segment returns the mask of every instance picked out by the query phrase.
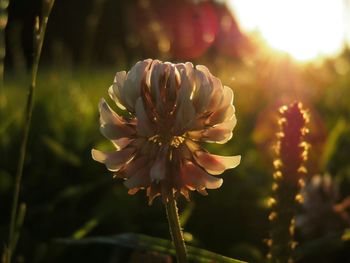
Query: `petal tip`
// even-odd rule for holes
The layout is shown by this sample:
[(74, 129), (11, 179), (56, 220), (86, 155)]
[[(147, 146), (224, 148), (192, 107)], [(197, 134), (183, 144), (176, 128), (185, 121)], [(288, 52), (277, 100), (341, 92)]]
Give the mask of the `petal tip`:
[(99, 162), (103, 163), (105, 159), (105, 157), (103, 153), (103, 152), (100, 151), (95, 149), (92, 149), (91, 152), (92, 159), (98, 162)]
[(236, 167), (240, 164), (241, 160), (241, 155), (236, 155), (238, 156), (233, 156), (233, 160), (232, 161), (233, 163), (231, 167), (230, 167), (231, 169)]

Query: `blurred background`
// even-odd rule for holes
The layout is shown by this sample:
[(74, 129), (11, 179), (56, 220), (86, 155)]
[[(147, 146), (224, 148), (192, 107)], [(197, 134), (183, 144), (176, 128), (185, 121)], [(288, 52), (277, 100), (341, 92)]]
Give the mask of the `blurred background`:
[[(207, 198), (193, 192), (191, 203), (181, 199), (179, 204), (188, 243), (228, 256), (252, 262), (263, 262), (268, 249), (264, 241), (268, 237), (269, 229), (267, 199), (271, 195), (273, 147), (277, 130), (276, 113), (279, 106), (299, 99), (308, 108), (311, 116), (307, 140), (311, 145), (308, 167), (307, 185), (304, 191), (305, 201), (297, 217), (298, 262), (350, 262), (350, 161), (350, 0), (311, 0), (305, 1), (251, 0), (203, 1), (181, 0), (173, 1), (151, 0), (56, 0), (48, 25), (39, 71), (32, 125), (20, 199), (26, 203), (28, 208), (14, 262), (170, 262), (170, 258), (136, 252), (123, 246), (99, 245), (67, 245), (56, 242), (57, 238), (79, 239), (91, 236), (106, 236), (129, 232), (136, 232), (169, 239), (168, 227), (163, 206), (160, 200), (148, 207), (144, 191), (130, 197), (121, 180), (113, 180), (105, 167), (93, 161), (90, 154), (92, 148), (112, 148), (99, 132), (97, 103), (101, 97), (108, 97), (107, 91), (117, 71), (128, 70), (138, 60), (149, 58), (206, 65), (212, 73), (233, 89), (238, 122), (232, 140), (224, 146), (209, 145), (210, 150), (223, 155), (243, 155), (240, 166), (223, 174), (224, 184), (219, 190), (209, 192)], [(17, 164), (23, 115), (32, 60), (34, 18), (41, 13), (41, 0), (11, 0), (7, 10), (1, 7), (0, 25), (5, 25), (5, 47), (0, 47), (5, 69), (0, 95), (0, 237), (2, 247), (6, 242), (14, 176)]]

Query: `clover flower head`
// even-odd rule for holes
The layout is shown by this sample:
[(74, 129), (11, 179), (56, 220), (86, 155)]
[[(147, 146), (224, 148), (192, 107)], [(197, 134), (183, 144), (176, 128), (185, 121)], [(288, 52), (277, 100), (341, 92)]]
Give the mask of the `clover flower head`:
[(126, 116), (122, 117), (112, 110), (103, 98), (99, 105), (100, 115), (101, 133), (115, 145), (116, 150), (111, 152), (104, 152), (93, 149), (92, 154), (93, 159), (106, 165), (107, 169), (113, 172), (116, 177), (125, 179), (124, 184), (129, 190), (130, 195), (142, 189), (146, 189), (150, 204), (156, 196), (162, 195), (163, 200), (167, 202), (169, 194), (181, 194), (189, 200), (189, 191), (195, 190), (202, 194), (207, 194), (206, 189), (220, 188), (223, 179), (214, 176), (222, 173), (227, 169), (236, 167), (240, 162), (240, 156), (222, 156), (211, 154), (201, 147), (203, 142), (226, 143), (232, 136), (232, 131), (236, 123), (235, 110), (233, 103), (233, 92), (229, 87), (223, 86), (220, 80), (212, 75), (206, 67), (201, 65), (194, 67), (191, 63), (177, 64), (148, 59), (136, 63), (128, 73), (124, 71), (116, 73), (113, 85), (109, 89), (109, 95), (120, 109), (127, 111)]

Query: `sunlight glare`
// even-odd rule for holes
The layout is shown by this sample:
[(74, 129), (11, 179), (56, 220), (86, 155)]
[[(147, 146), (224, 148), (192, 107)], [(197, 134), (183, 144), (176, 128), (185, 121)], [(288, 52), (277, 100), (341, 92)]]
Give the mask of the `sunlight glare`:
[(308, 61), (321, 56), (328, 56), (335, 55), (340, 52), (344, 44), (346, 31), (344, 6), (342, 0), (288, 0), (230, 0), (229, 2), (243, 30), (250, 31), (259, 31), (262, 37), (272, 48), (289, 53), (296, 59), (302, 61)]

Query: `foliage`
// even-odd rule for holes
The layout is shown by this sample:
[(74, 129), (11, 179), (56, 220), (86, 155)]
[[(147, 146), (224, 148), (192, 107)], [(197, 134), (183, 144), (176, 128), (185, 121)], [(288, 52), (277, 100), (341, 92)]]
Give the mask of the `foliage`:
[[(88, 70), (63, 70), (59, 68), (48, 68), (39, 73), (37, 94), (29, 142), (28, 157), (25, 165), (21, 198), (27, 205), (27, 212), (18, 246), (18, 258), (24, 258), (29, 262), (107, 262), (113, 258), (118, 262), (127, 262), (131, 251), (121, 246), (64, 246), (50, 241), (60, 238), (78, 238), (117, 235), (129, 232), (135, 232), (170, 239), (162, 202), (158, 199), (153, 206), (148, 206), (143, 193), (130, 197), (120, 181), (113, 180), (104, 167), (93, 162), (90, 155), (90, 148), (107, 149), (111, 147), (99, 133), (97, 104), (100, 97), (105, 97), (106, 88), (112, 83), (114, 73), (125, 68), (96, 68)], [(209, 144), (210, 150), (223, 155), (242, 154), (241, 168), (223, 173), (224, 183), (220, 191), (212, 191), (206, 198), (193, 193), (191, 203), (181, 199), (178, 206), (183, 214), (188, 244), (214, 251), (223, 255), (251, 262), (263, 262), (267, 249), (263, 241), (268, 235), (268, 207), (266, 201), (271, 192), (272, 170), (268, 149), (254, 139), (253, 133), (264, 133), (256, 128), (259, 116), (267, 108), (280, 100), (282, 94), (290, 93), (276, 89), (270, 77), (263, 80), (257, 69), (267, 61), (266, 57), (255, 58), (254, 67), (249, 63), (225, 60), (222, 56), (213, 61), (205, 57), (196, 62), (205, 64), (222, 78), (222, 82), (234, 89), (238, 122), (232, 141), (219, 148)], [(302, 66), (302, 76), (310, 88), (299, 92), (294, 98), (299, 98), (308, 103), (320, 118), (326, 132), (330, 135), (321, 149), (314, 147), (313, 155), (322, 156), (322, 165), (315, 164), (314, 173), (329, 172), (339, 188), (337, 203), (350, 194), (350, 165), (348, 161), (348, 150), (350, 146), (349, 121), (350, 74), (341, 74), (336, 71), (337, 60), (328, 60), (321, 66), (310, 65)], [(6, 78), (5, 87), (0, 103), (0, 200), (1, 222), (0, 235), (3, 245), (8, 229), (12, 180), (15, 171), (27, 79), (8, 74)], [(301, 262), (344, 262), (350, 258), (348, 241), (341, 241), (337, 246), (328, 246), (328, 250), (317, 249), (326, 243), (316, 241), (326, 236), (327, 229), (320, 229), (311, 236), (304, 235), (297, 225), (298, 257)], [(330, 239), (339, 241), (340, 233), (330, 232)], [(350, 65), (349, 55), (345, 53), (341, 59)], [(317, 124), (313, 131), (319, 131), (322, 127)]]

